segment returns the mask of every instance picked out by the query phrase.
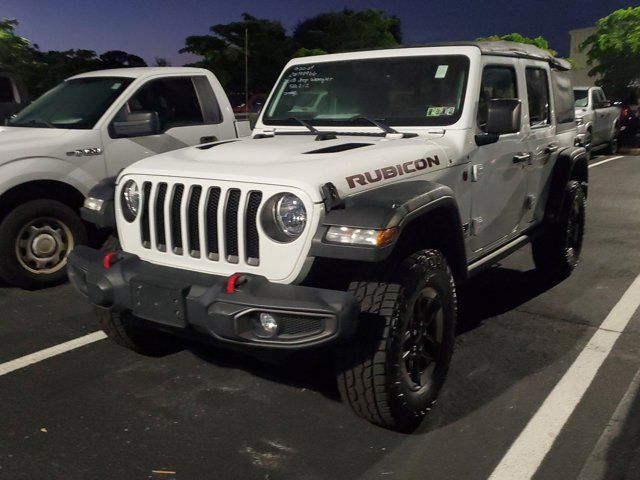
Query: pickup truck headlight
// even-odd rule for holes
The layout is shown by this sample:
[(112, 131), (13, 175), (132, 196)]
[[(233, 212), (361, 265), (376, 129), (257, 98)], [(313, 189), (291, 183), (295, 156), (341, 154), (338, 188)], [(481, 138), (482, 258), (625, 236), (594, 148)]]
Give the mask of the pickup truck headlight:
[(575, 122), (576, 122), (576, 126), (580, 126), (584, 125), (584, 118), (580, 117), (576, 117)]
[(130, 180), (126, 182), (121, 191), (121, 202), (123, 214), (125, 218), (128, 222), (133, 222), (136, 218), (139, 210), (140, 200), (140, 192), (138, 186), (134, 180)]
[(296, 240), (303, 232), (307, 222), (307, 213), (303, 201), (295, 195), (290, 193), (281, 193), (272, 197), (266, 202), (261, 215), (263, 228), (268, 235), (274, 240), (287, 243)]

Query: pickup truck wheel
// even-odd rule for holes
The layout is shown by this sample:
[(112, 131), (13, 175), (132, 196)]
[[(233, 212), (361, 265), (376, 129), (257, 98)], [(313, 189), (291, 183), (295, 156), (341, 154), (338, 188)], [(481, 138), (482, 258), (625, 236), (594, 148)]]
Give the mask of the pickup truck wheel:
[(180, 349), (178, 341), (169, 335), (155, 330), (145, 328), (139, 325), (140, 321), (130, 313), (115, 313), (103, 308), (95, 307), (94, 310), (96, 318), (102, 330), (114, 341), (118, 344), (137, 353), (149, 356), (161, 356), (176, 352)]
[(75, 245), (86, 243), (87, 237), (85, 226), (75, 211), (63, 203), (52, 200), (39, 199), (27, 202), (17, 207), (6, 216), (0, 225), (0, 275), (9, 284), (25, 288), (41, 288), (59, 283), (66, 278), (66, 269), (67, 257)]
[(618, 150), (618, 134), (616, 133), (612, 139), (609, 142), (607, 146), (606, 153), (612, 155), (613, 155), (617, 154)]
[(587, 155), (587, 160), (590, 160), (592, 156), (592, 150), (593, 146), (592, 141), (592, 132), (589, 128), (585, 136), (584, 145)]
[(342, 399), (360, 416), (371, 422), (393, 430), (409, 431), (418, 426), (438, 395), (446, 377), (454, 347), (457, 304), (454, 280), (444, 256), (436, 250), (424, 250), (411, 255), (396, 268), (382, 267), (380, 273), (367, 275), (363, 280), (351, 283), (349, 289), (359, 301), (361, 310), (358, 331), (354, 339), (340, 346), (337, 352), (337, 380)]
[(547, 275), (555, 278), (562, 279), (570, 275), (579, 262), (582, 247), (585, 224), (586, 200), (583, 188), (578, 181), (572, 180), (566, 186), (566, 198), (559, 218), (557, 222), (548, 226), (546, 231), (532, 243), (532, 250), (535, 263), (537, 268)]

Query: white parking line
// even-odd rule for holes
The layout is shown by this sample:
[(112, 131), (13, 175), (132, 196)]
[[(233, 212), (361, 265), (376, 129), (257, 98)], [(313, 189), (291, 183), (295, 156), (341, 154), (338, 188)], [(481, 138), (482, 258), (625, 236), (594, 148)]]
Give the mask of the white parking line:
[(106, 334), (102, 331), (97, 331), (81, 337), (76, 338), (67, 342), (53, 346), (2, 364), (0, 364), (0, 377), (17, 370), (39, 362), (52, 357), (78, 348), (107, 338)]
[(493, 472), (490, 478), (494, 480), (513, 479), (529, 479), (534, 475), (546, 456), (563, 427), (578, 404), (623, 331), (640, 305), (640, 275), (639, 275), (605, 319), (566, 373), (551, 392), (537, 412), (531, 419)]
[(605, 164), (609, 162), (623, 158), (625, 158), (625, 156), (616, 156), (614, 157), (605, 159), (594, 163), (589, 165), (588, 168), (592, 168), (600, 165)]

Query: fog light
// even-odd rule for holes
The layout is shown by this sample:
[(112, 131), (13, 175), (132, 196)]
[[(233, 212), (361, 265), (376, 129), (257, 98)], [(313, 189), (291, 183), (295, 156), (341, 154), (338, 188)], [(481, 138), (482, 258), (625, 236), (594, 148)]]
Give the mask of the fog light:
[(269, 336), (273, 336), (277, 334), (279, 326), (277, 321), (274, 315), (269, 313), (263, 312), (260, 315), (260, 323), (263, 330), (265, 334)]

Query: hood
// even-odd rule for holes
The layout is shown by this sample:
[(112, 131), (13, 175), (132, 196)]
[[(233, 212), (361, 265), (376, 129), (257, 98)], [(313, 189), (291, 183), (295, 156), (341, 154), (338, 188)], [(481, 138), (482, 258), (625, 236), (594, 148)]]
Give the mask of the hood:
[(435, 141), (424, 136), (404, 139), (389, 139), (385, 137), (342, 135), (333, 140), (315, 141), (315, 135), (280, 135), (264, 138), (252, 138), (197, 147), (191, 147), (154, 156), (140, 161), (127, 168), (122, 174), (154, 175), (210, 179), (297, 187), (307, 191), (316, 202), (321, 200), (320, 187), (328, 182), (333, 182), (342, 197), (361, 191), (377, 187), (386, 182), (392, 182), (437, 171), (448, 167), (454, 150), (451, 142), (442, 137)]
[(54, 146), (60, 145), (61, 141), (61, 137), (66, 135), (70, 132), (64, 129), (44, 128), (16, 127), (10, 127), (4, 126), (0, 128), (0, 163), (26, 157), (43, 156), (50, 156)]

